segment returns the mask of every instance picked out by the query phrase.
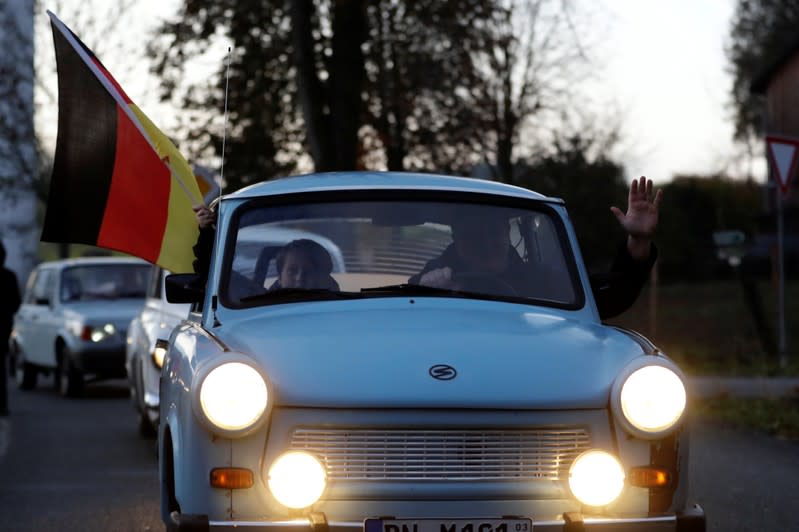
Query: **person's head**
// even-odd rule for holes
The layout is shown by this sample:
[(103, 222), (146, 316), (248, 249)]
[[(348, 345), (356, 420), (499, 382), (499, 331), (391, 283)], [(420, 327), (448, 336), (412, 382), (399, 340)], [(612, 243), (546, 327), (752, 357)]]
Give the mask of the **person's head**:
[(453, 242), (459, 257), (466, 262), (471, 270), (482, 272), (500, 272), (506, 268), (510, 246), (509, 227), (507, 219), (492, 213), (487, 216), (479, 216), (461, 217), (452, 223)]
[(279, 285), (283, 288), (325, 288), (332, 270), (332, 261), (328, 253), (321, 245), (310, 239), (299, 239), (289, 243), (276, 254), (276, 261)]

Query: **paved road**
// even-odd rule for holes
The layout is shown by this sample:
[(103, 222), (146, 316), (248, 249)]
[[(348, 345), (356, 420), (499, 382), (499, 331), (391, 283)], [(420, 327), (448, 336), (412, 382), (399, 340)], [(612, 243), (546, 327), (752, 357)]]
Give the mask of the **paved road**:
[(705, 509), (708, 520), (708, 532), (724, 532), (799, 531), (799, 459), (799, 442), (779, 440), (764, 434), (744, 432), (723, 427), (713, 423), (694, 420), (692, 424), (692, 434), (690, 464), (690, 491), (692, 498)]
[[(164, 530), (158, 515), (158, 488), (154, 442), (138, 438), (124, 380), (89, 386), (87, 399), (67, 400), (58, 397), (45, 377), (35, 391), (23, 393), (10, 386), (11, 417), (0, 419), (0, 531), (133, 531)], [(776, 440), (764, 435), (739, 432), (699, 420), (692, 420), (693, 438), (690, 462), (691, 498), (701, 504), (709, 515), (709, 532), (758, 531), (762, 530), (799, 531), (799, 481), (799, 443)]]
[(40, 377), (38, 389), (22, 393), (9, 381), (9, 401), (11, 416), (0, 420), (0, 531), (132, 531), (163, 530), (158, 509), (157, 459), (154, 441), (143, 440), (138, 437), (124, 380), (88, 386), (86, 399), (68, 400), (60, 398), (50, 384), (51, 379)]

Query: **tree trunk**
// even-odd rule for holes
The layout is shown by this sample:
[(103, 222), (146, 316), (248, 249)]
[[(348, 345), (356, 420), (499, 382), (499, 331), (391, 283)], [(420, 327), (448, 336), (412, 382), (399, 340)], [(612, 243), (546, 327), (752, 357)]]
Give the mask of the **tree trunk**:
[(331, 73), (331, 143), (334, 147), (333, 170), (352, 170), (356, 168), (358, 156), (358, 132), (361, 122), (362, 88), (365, 75), (364, 68), (364, 59), (361, 47), (366, 35), (366, 20), (365, 3), (361, 0), (336, 0), (334, 4)]
[(297, 70), (297, 80), (300, 104), (302, 109), (305, 125), (307, 143), (317, 171), (327, 171), (335, 168), (329, 116), (325, 114), (327, 102), (324, 88), (317, 75), (312, 28), (312, 19), (314, 8), (312, 0), (292, 0), (290, 10), (291, 16), (294, 63)]

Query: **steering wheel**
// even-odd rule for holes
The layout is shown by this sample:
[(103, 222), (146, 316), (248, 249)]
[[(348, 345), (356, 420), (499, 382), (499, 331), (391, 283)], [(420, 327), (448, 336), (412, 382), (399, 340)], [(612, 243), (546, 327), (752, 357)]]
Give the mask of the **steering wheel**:
[(453, 277), (454, 284), (462, 290), (504, 296), (519, 296), (515, 288), (497, 274), (484, 272), (454, 272)]

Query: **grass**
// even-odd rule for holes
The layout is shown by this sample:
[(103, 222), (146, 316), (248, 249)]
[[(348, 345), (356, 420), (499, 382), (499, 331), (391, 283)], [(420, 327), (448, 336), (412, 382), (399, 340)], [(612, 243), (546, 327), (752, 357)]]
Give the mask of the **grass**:
[[(635, 305), (625, 313), (609, 322), (636, 330), (647, 336), (689, 374), (740, 376), (799, 375), (799, 337), (791, 338), (791, 331), (799, 331), (799, 281), (786, 282), (785, 309), (787, 338), (785, 357), (781, 360), (775, 353), (769, 353), (761, 341), (753, 312), (747, 302), (742, 284), (737, 279), (701, 283), (652, 286), (645, 288)], [(772, 344), (776, 344), (777, 318), (777, 295), (769, 281), (758, 281), (755, 286)]]
[(721, 398), (698, 401), (694, 404), (694, 414), (702, 418), (708, 418), (736, 428), (754, 429), (784, 439), (799, 440), (799, 397), (772, 399), (760, 398)]

